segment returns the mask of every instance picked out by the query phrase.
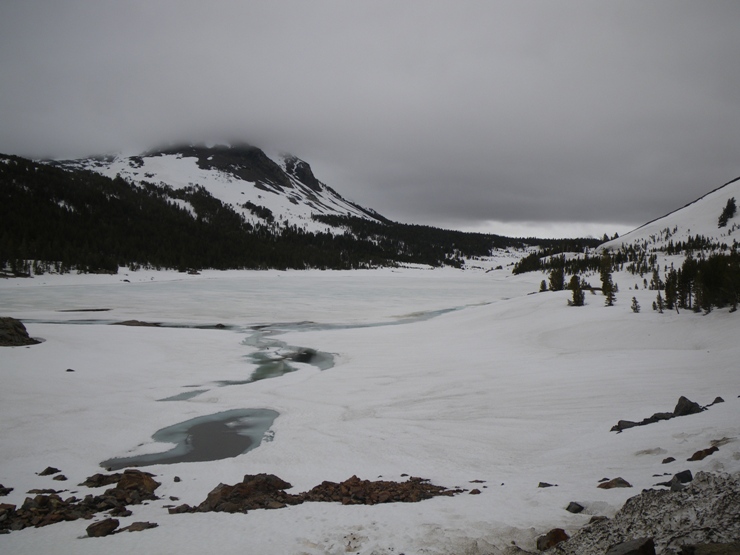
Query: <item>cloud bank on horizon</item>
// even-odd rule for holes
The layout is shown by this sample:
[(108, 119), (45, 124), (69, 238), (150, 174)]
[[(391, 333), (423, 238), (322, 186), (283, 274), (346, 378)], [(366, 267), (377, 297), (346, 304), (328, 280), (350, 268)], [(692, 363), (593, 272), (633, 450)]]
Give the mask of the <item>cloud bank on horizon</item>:
[(740, 59), (740, 4), (713, 0), (699, 4), (672, 1), (601, 3), (579, 1), (545, 2), (313, 1), (243, 2), (216, 0), (208, 3), (157, 1), (30, 0), (0, 4), (0, 152), (32, 157), (72, 158), (112, 152), (137, 153), (164, 143), (245, 140), (259, 146), (289, 151), (310, 162), (319, 178), (346, 197), (399, 221), (499, 232), (508, 229), (597, 229), (622, 232), (662, 215), (740, 175)]

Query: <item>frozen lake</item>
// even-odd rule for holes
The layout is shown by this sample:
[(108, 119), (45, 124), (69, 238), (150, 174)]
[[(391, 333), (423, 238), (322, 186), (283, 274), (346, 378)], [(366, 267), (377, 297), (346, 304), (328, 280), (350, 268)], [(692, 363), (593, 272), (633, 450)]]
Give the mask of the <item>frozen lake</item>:
[[(38, 346), (0, 350), (0, 484), (16, 489), (1, 501), (21, 505), (29, 489), (54, 486), (71, 496), (92, 493), (76, 485), (100, 470), (99, 462), (178, 452), (190, 426), (212, 438), (232, 427), (243, 436), (246, 414), (278, 414), (268, 427), (269, 439), (244, 454), (213, 460), (147, 465), (161, 483), (158, 501), (136, 507), (122, 525), (147, 519), (160, 525), (155, 530), (80, 541), (88, 521), (70, 522), (0, 536), (0, 551), (96, 554), (103, 548), (112, 555), (140, 552), (199, 554), (210, 548), (224, 553), (381, 554), (501, 554), (512, 542), (531, 551), (537, 535), (557, 526), (573, 532), (595, 515), (611, 516), (631, 496), (659, 481), (655, 476), (684, 470), (740, 472), (740, 389), (737, 315), (718, 309), (709, 315), (631, 312), (628, 299), (634, 295), (648, 308), (655, 292), (628, 290), (634, 276), (614, 274), (622, 292), (615, 307), (605, 308), (601, 296), (588, 294), (585, 308), (567, 307), (568, 291), (537, 294), (542, 273), (513, 276), (506, 270), (389, 269), (351, 272), (205, 272), (198, 276), (150, 272), (113, 276), (44, 276), (22, 281), (0, 280), (1, 314), (24, 319), (31, 335), (46, 340)], [(198, 505), (219, 482), (233, 484), (260, 472), (275, 474), (294, 485), (292, 492), (306, 491), (326, 480), (340, 482), (349, 478), (400, 480), (407, 473), (446, 487), (479, 488), (482, 494), (430, 499), (421, 503), (347, 507), (321, 502), (243, 515), (204, 514), (168, 515), (166, 506), (175, 502)], [(704, 406), (721, 394), (726, 400), (702, 413), (615, 433), (608, 431), (620, 419), (639, 421), (656, 412), (671, 411), (682, 394)], [(692, 453), (724, 438), (721, 449), (703, 461), (687, 462)], [(603, 477), (629, 480), (633, 488), (602, 490), (595, 487)], [(70, 480), (59, 484), (36, 474), (47, 466), (59, 467)], [(109, 323), (133, 320), (161, 323), (161, 327), (114, 326)], [(587, 508), (576, 516), (563, 509), (573, 500)], [(266, 379), (253, 380), (254, 372), (263, 366)], [(537, 488), (542, 480), (559, 487)], [(670, 455), (677, 463), (661, 464)]]

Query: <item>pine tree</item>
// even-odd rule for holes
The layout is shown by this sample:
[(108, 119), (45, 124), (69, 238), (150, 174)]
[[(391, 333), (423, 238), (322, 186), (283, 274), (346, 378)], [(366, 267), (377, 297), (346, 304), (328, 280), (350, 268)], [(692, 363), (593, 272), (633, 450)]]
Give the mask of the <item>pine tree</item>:
[(631, 310), (635, 313), (639, 313), (641, 308), (638, 301), (637, 302), (636, 296), (632, 298)]
[(607, 274), (605, 281), (602, 282), (602, 292), (606, 298), (605, 302), (605, 306), (613, 306), (616, 300), (615, 287), (612, 281), (611, 274)]
[(720, 216), (718, 220), (718, 228), (726, 227), (728, 220), (734, 216), (736, 212), (736, 205), (735, 198), (733, 197), (728, 199), (727, 203)]
[(662, 314), (665, 307), (665, 304), (660, 292), (659, 290), (656, 300), (655, 305), (658, 312)]
[(550, 290), (555, 291), (560, 291), (564, 289), (565, 285), (565, 280), (564, 269), (561, 267), (557, 267), (552, 269), (549, 275), (549, 286)]
[(577, 275), (573, 275), (569, 283), (568, 287), (572, 292), (572, 300), (567, 303), (571, 306), (584, 306), (585, 302), (585, 293), (582, 288), (582, 285), (580, 279)]

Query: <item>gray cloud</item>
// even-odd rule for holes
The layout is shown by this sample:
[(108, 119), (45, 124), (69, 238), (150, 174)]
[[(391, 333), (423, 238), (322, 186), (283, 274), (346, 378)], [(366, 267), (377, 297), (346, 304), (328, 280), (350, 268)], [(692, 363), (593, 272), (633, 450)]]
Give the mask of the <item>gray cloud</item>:
[(293, 152), (311, 163), (318, 177), (346, 196), (401, 221), (473, 228), (488, 222), (594, 222), (612, 228), (638, 225), (665, 213), (740, 175), (740, 63), (739, 3), (729, 2), (627, 1), (597, 4), (583, 1), (452, 2), (408, 1), (341, 2), (337, 1), (213, 2), (69, 0), (62, 2), (29, 0), (0, 4), (0, 152), (37, 157), (73, 157), (113, 151), (141, 151), (164, 142), (240, 139)]

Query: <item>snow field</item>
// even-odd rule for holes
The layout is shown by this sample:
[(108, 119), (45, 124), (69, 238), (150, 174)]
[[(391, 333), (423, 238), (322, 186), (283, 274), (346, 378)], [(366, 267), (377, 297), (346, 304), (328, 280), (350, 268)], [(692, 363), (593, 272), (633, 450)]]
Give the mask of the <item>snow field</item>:
[[(0, 535), (1, 552), (110, 553), (199, 553), (213, 548), (225, 553), (499, 553), (512, 542), (533, 551), (536, 536), (556, 526), (575, 531), (594, 514), (612, 515), (627, 498), (683, 469), (740, 472), (740, 379), (738, 371), (737, 315), (719, 309), (706, 316), (689, 312), (657, 314), (650, 307), (656, 291), (628, 290), (635, 276), (614, 274), (620, 289), (615, 307), (603, 307), (603, 296), (587, 294), (585, 307), (567, 307), (570, 292), (536, 293), (543, 274), (512, 276), (505, 272), (406, 269), (354, 272), (250, 272), (162, 277), (142, 283), (120, 283), (121, 277), (59, 276), (0, 284), (6, 315), (26, 318), (30, 334), (46, 341), (30, 348), (4, 348), (0, 354), (0, 438), (0, 484), (17, 489), (1, 501), (21, 504), (29, 488), (54, 487), (89, 493), (74, 485), (101, 469), (96, 465), (106, 458), (167, 450), (150, 439), (155, 430), (191, 418), (234, 408), (272, 408), (280, 413), (273, 426), (274, 439), (239, 457), (218, 461), (146, 467), (164, 484), (156, 491), (162, 500), (136, 507), (122, 525), (145, 519), (160, 523), (157, 529), (84, 540), (86, 520)], [(258, 472), (275, 473), (303, 492), (324, 480), (341, 481), (355, 474), (364, 479), (400, 479), (402, 473), (429, 478), (436, 484), (481, 489), (482, 494), (437, 498), (418, 503), (352, 507), (314, 503), (245, 515), (209, 514), (169, 515), (163, 505), (200, 502), (218, 482), (233, 483)], [(290, 331), (276, 337), (289, 344), (335, 353), (336, 365), (323, 372), (308, 365), (282, 377), (238, 386), (218, 387), (215, 381), (245, 379), (252, 368), (244, 357), (255, 349), (241, 343), (254, 323), (308, 321), (324, 324), (401, 324)], [(726, 400), (702, 413), (614, 433), (608, 430), (620, 419), (639, 421), (657, 412), (670, 412), (681, 394), (705, 406), (719, 395)], [(44, 319), (65, 322), (80, 318), (119, 320), (130, 318), (178, 323), (226, 323), (235, 329), (215, 330), (39, 323)], [(704, 461), (686, 462), (688, 456), (722, 438), (734, 439)], [(595, 487), (601, 478), (625, 477), (634, 488), (602, 490)], [(155, 401), (187, 390), (189, 385), (208, 391), (187, 401)], [(61, 483), (35, 475), (48, 465), (59, 467), (70, 479)], [(405, 322), (406, 315), (466, 306), (430, 319)], [(110, 313), (62, 313), (54, 311), (72, 307), (110, 306)], [(563, 509), (572, 500), (587, 506), (585, 514), (573, 515)], [(643, 311), (635, 315), (629, 308), (634, 295)], [(668, 455), (678, 459), (672, 464), (660, 464)], [(537, 488), (540, 480), (558, 487)]]

